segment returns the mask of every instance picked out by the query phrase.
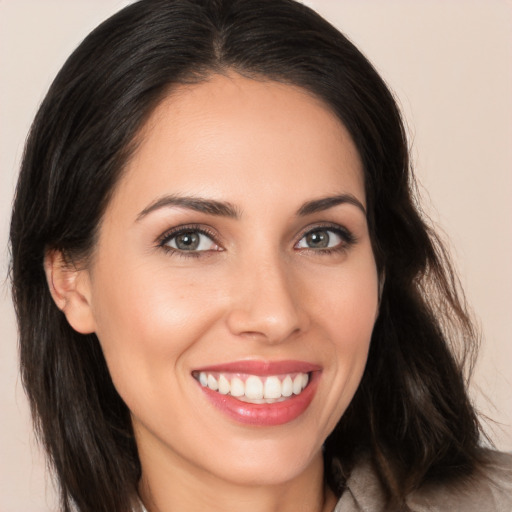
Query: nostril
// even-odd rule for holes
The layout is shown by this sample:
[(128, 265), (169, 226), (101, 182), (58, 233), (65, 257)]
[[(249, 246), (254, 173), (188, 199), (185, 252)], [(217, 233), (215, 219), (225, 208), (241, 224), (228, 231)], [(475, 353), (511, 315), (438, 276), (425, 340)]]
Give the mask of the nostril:
[[(245, 260), (232, 284), (229, 310), (227, 312), (227, 322), (229, 330), (235, 335), (255, 339), (260, 338), (268, 343), (279, 343), (290, 338), (305, 329), (307, 316), (301, 308), (301, 302), (296, 289), (298, 281), (290, 273), (290, 269), (283, 266), (283, 261), (262, 262), (261, 258), (257, 261), (253, 260)], [(275, 254), (267, 258), (276, 258)]]

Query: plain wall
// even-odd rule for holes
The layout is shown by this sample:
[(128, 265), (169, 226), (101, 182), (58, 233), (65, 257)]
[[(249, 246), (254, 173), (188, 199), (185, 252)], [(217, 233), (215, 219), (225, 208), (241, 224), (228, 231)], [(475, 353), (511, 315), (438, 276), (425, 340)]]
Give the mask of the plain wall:
[[(467, 295), (484, 335), (484, 341), (472, 391), (478, 407), (496, 421), (488, 424), (488, 431), (499, 449), (512, 451), (512, 229), (512, 5), (509, 0), (310, 0), (305, 3), (315, 8), (348, 36), (370, 59), (394, 91), (403, 109), (409, 129), (413, 158), (426, 210), (449, 238)], [(17, 172), (25, 138), (36, 109), (52, 79), (68, 55), (94, 26), (129, 2), (116, 0), (0, 0), (0, 204), (1, 284), (8, 268), (7, 239), (10, 210)], [(26, 401), (18, 375), (15, 321), (7, 281), (0, 289), (0, 480), (0, 512), (26, 512), (56, 509), (50, 478), (45, 474), (44, 461), (33, 438)]]

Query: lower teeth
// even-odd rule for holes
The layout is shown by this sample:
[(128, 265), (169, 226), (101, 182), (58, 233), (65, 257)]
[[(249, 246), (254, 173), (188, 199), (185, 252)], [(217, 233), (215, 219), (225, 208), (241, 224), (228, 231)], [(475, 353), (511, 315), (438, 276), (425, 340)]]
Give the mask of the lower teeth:
[[(240, 396), (242, 397), (232, 397), (240, 401), (248, 403), (257, 404), (270, 404), (284, 401), (291, 397), (283, 397), (276, 399), (269, 398), (265, 399), (266, 398), (260, 399), (250, 399), (244, 396)], [(229, 396), (233, 396), (231, 395), (229, 394)]]

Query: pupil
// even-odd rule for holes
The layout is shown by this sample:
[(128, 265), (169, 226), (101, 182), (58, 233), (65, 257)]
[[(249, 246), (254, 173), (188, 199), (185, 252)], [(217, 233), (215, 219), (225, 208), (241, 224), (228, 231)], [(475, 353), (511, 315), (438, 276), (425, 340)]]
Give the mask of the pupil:
[(324, 248), (328, 247), (329, 241), (329, 235), (324, 231), (316, 231), (307, 235), (306, 240), (309, 247), (320, 248)]
[(186, 233), (179, 235), (176, 239), (176, 245), (178, 249), (187, 250), (193, 250), (197, 248), (199, 244), (199, 234), (190, 232), (192, 233)]

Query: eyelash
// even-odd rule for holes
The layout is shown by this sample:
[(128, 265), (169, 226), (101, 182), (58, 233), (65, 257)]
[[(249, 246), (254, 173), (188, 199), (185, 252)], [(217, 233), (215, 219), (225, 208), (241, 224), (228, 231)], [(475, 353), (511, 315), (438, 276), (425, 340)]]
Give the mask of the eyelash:
[(204, 235), (211, 239), (215, 243), (220, 246), (217, 240), (214, 232), (206, 228), (202, 225), (186, 225), (173, 228), (167, 231), (157, 239), (157, 246), (159, 247), (168, 253), (186, 258), (191, 257), (203, 257), (208, 255), (212, 251), (187, 251), (176, 249), (167, 245), (171, 240), (182, 234), (191, 233), (196, 233)]
[(294, 246), (294, 247), (309, 234), (319, 231), (333, 232), (335, 234), (340, 237), (341, 241), (337, 246), (326, 248), (303, 248), (299, 250), (310, 252), (310, 253), (326, 255), (345, 252), (357, 242), (357, 240), (353, 233), (341, 226), (334, 224), (317, 224), (319, 225), (310, 226), (301, 234), (298, 242)]
[[(195, 257), (195, 258), (207, 256), (214, 252), (222, 252), (222, 248), (217, 251), (187, 251), (174, 248), (168, 245), (170, 241), (182, 234), (191, 233), (196, 233), (204, 235), (211, 239), (213, 242), (221, 247), (214, 232), (206, 228), (202, 225), (185, 225), (170, 229), (160, 236), (157, 240), (157, 246), (168, 253), (182, 257)], [(309, 227), (301, 233), (299, 241), (294, 244), (294, 248), (309, 234), (320, 231), (332, 232), (340, 237), (341, 241), (337, 246), (328, 248), (297, 248), (298, 251), (306, 251), (310, 253), (326, 255), (336, 253), (341, 253), (346, 251), (357, 242), (356, 237), (347, 229), (338, 225), (332, 224), (319, 224)]]

